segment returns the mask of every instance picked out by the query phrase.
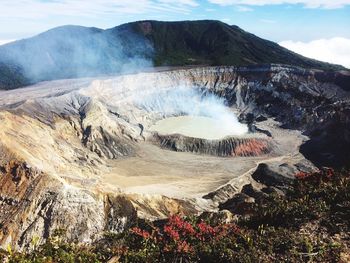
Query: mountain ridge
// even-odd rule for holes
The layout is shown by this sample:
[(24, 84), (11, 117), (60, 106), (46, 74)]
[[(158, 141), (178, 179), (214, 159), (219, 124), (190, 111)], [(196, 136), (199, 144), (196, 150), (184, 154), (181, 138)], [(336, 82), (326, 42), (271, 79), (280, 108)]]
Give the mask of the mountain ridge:
[(87, 27), (71, 25), (56, 27), (31, 38), (20, 40), (0, 46), (0, 89), (11, 89), (35, 83), (40, 81), (67, 78), (73, 78), (136, 71), (145, 67), (162, 66), (208, 65), (245, 66), (263, 64), (283, 64), (297, 66), (309, 69), (317, 69), (329, 71), (345, 70), (344, 67), (307, 58), (286, 49), (271, 41), (265, 40), (245, 31), (237, 26), (232, 26), (216, 20), (207, 20), (166, 22), (151, 20), (145, 20), (123, 24), (106, 30), (93, 27)]
[[(276, 60), (271, 58), (267, 59), (264, 57), (258, 57), (259, 54), (254, 53), (253, 47), (247, 50), (242, 51), (253, 53), (249, 55), (257, 58), (256, 59), (243, 57), (233, 58), (222, 61), (221, 54), (213, 53), (218, 58), (212, 57), (210, 61), (215, 63), (209, 64), (215, 66), (223, 65), (244, 66), (254, 64), (282, 64), (300, 66), (304, 66), (305, 68), (328, 69), (336, 70), (345, 68), (339, 65), (335, 65), (330, 63), (318, 61), (314, 59), (304, 57), (283, 47), (272, 41), (266, 40), (246, 31), (235, 25), (229, 25), (220, 21), (214, 20), (202, 20), (190, 21), (192, 20), (183, 21), (165, 22), (154, 20), (144, 20), (125, 24), (114, 28), (130, 26), (135, 30), (139, 30), (145, 27), (148, 28), (150, 27), (144, 24), (151, 24), (152, 29), (154, 27), (157, 34), (156, 37), (163, 36), (163, 38), (164, 39), (169, 39), (164, 36), (170, 36), (173, 31), (174, 27), (179, 27), (183, 30), (179, 30), (174, 33), (183, 32), (187, 33), (186, 29), (196, 27), (200, 27), (205, 28), (206, 25), (212, 28), (203, 33), (213, 33), (213, 31), (217, 33), (223, 30), (223, 34), (222, 38), (225, 38), (227, 33), (236, 34), (238, 39), (242, 37), (249, 38), (244, 40), (252, 40), (253, 45), (257, 41), (264, 42), (270, 45), (270, 47), (277, 48), (279, 52), (287, 52), (291, 55), (295, 55), (299, 61), (304, 60), (304, 64), (296, 63), (288, 63), (288, 60)], [(232, 45), (231, 48), (241, 47), (239, 45)], [(153, 38), (152, 31), (145, 35), (149, 35)], [(228, 39), (231, 40), (225, 45), (232, 44), (232, 39)], [(242, 63), (241, 59), (245, 59), (247, 63)], [(157, 39), (159, 41), (153, 41), (157, 44), (161, 41)], [(210, 48), (216, 49), (215, 45)], [(199, 48), (199, 52), (204, 49)], [(107, 29), (108, 30), (112, 30), (115, 28)], [(207, 41), (211, 39), (203, 39)], [(240, 45), (244, 43), (236, 43)], [(193, 63), (192, 59), (191, 63)]]

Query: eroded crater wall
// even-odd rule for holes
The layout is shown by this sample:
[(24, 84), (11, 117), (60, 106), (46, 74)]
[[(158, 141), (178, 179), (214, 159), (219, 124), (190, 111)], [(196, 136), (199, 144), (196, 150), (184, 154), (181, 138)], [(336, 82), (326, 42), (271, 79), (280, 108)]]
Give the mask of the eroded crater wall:
[[(255, 121), (260, 116), (277, 119), (286, 128), (298, 129), (308, 135), (314, 140), (339, 145), (331, 149), (322, 146), (317, 153), (330, 163), (334, 160), (349, 161), (343, 156), (349, 156), (350, 143), (349, 138), (349, 92), (334, 82), (320, 81), (320, 72), (307, 71), (291, 67), (274, 66), (270, 67), (241, 68), (225, 67), (220, 68), (209, 67), (121, 76), (110, 79), (87, 81), (71, 89), (66, 87), (70, 82), (59, 81), (64, 93), (55, 88), (52, 94), (50, 82), (16, 92), (16, 90), (4, 93), (1, 98), (0, 122), (0, 182), (1, 232), (0, 239), (3, 246), (9, 243), (20, 246), (28, 245), (34, 234), (46, 238), (54, 228), (69, 224), (71, 228), (69, 235), (72, 239), (80, 236), (82, 241), (96, 239), (103, 230), (118, 231), (134, 217), (134, 207), (138, 208), (137, 216), (159, 218), (180, 210), (191, 212), (200, 211), (195, 200), (183, 200), (153, 195), (124, 195), (123, 199), (118, 198), (121, 189), (103, 184), (99, 181), (110, 169), (108, 161), (115, 159), (119, 160), (136, 155), (143, 144), (148, 144), (143, 140), (152, 134), (148, 130), (155, 122), (168, 116), (160, 112), (149, 113), (136, 104), (137, 99), (157, 89), (168, 90), (181, 86), (198, 89), (204, 94), (212, 93), (225, 99), (227, 105), (237, 112), (242, 122)], [(228, 141), (212, 147), (202, 140), (164, 136), (157, 142), (184, 151), (221, 154), (249, 155), (258, 151), (265, 152), (263, 140), (248, 146), (250, 142)], [(207, 200), (216, 199), (223, 201), (240, 190), (231, 182), (211, 195)], [(241, 185), (249, 179), (249, 172), (243, 171), (241, 177), (231, 179)], [(293, 148), (291, 156), (297, 155), (297, 161), (291, 164), (300, 163), (303, 157)], [(286, 129), (280, 132), (278, 144), (282, 143), (283, 136), (291, 131)], [(296, 144), (290, 136), (287, 146), (291, 148)], [(332, 134), (333, 127), (340, 127), (337, 134)], [(284, 150), (282, 159), (291, 158)], [(124, 208), (129, 212), (127, 216), (121, 212)], [(145, 128), (142, 135), (140, 125)]]

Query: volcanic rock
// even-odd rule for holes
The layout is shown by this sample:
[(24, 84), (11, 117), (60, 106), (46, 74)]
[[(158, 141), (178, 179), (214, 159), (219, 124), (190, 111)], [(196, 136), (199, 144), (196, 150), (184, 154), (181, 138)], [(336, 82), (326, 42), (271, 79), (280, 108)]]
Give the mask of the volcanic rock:
[(238, 193), (240, 194), (237, 194), (232, 198), (226, 202), (222, 204), (219, 205), (219, 209), (225, 209), (230, 211), (236, 214), (245, 215), (249, 214), (252, 210), (252, 208), (251, 204), (255, 202), (254, 198), (251, 197), (243, 193)]
[(272, 147), (272, 143), (268, 139), (262, 138), (243, 138), (235, 138), (237, 137), (226, 138), (219, 140), (209, 140), (200, 138), (196, 138), (188, 137), (178, 134), (172, 135), (163, 135), (155, 134), (154, 137), (155, 141), (158, 142), (161, 147), (169, 149), (176, 151), (185, 152), (189, 152), (201, 154), (205, 154), (219, 156), (257, 156), (269, 153)]

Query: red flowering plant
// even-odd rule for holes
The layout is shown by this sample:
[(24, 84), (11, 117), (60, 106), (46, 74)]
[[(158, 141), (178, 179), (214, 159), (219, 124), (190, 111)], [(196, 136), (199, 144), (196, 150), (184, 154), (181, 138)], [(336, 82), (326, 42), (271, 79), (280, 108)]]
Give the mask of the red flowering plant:
[(298, 180), (303, 180), (316, 181), (332, 179), (335, 175), (335, 173), (334, 169), (330, 168), (322, 168), (321, 170), (313, 172), (305, 172), (301, 171), (295, 174), (295, 178)]
[(174, 252), (182, 254), (190, 255), (195, 251), (191, 245), (196, 237), (196, 232), (194, 228), (191, 223), (187, 221), (179, 215), (174, 215), (169, 218), (167, 223), (164, 225), (163, 229), (162, 234), (164, 238), (162, 240), (165, 245), (164, 248), (166, 253), (174, 253)]
[(308, 173), (301, 171), (297, 173), (296, 172), (295, 177), (296, 179), (301, 180), (305, 179), (311, 176), (311, 173)]
[(315, 191), (319, 191), (319, 189), (324, 189), (321, 191), (328, 191), (324, 188), (327, 188), (331, 182), (336, 181), (340, 178), (332, 168), (323, 168), (319, 170), (314, 172), (300, 172), (295, 175), (296, 180), (295, 180), (293, 192), (293, 196), (299, 195), (299, 196), (303, 197), (311, 195), (315, 195)]
[(138, 249), (137, 253), (142, 254), (143, 258), (147, 263), (147, 255), (154, 257), (161, 258), (164, 260), (169, 259), (180, 258), (186, 261), (192, 260), (199, 255), (201, 250), (211, 250), (219, 242), (226, 238), (229, 238), (231, 243), (235, 240), (235, 236), (240, 235), (240, 229), (234, 224), (218, 224), (214, 226), (202, 220), (191, 220), (178, 215), (173, 215), (159, 228), (149, 224), (149, 229), (147, 230), (137, 227), (132, 228), (130, 232), (132, 242), (139, 243), (135, 247), (135, 243), (131, 244), (131, 246)]

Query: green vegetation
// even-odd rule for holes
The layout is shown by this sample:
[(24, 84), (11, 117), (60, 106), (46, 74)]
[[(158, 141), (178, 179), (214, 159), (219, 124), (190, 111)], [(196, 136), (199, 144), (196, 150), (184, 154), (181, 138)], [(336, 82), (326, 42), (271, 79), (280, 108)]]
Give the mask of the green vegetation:
[(64, 232), (58, 230), (44, 245), (36, 246), (37, 240), (33, 241), (32, 252), (24, 253), (13, 252), (10, 247), (7, 251), (0, 252), (0, 259), (7, 258), (8, 262), (34, 263), (45, 262), (107, 262), (113, 258), (117, 262), (345, 262), (349, 260), (350, 232), (350, 175), (349, 171), (337, 172), (330, 170), (325, 170), (318, 173), (309, 174), (299, 173), (294, 185), (285, 196), (273, 194), (252, 204), (250, 216), (235, 223), (226, 223), (206, 217), (198, 217), (184, 218), (178, 215), (174, 215), (164, 222), (153, 223), (140, 221), (137, 225), (121, 234), (106, 234), (104, 239), (93, 245), (80, 245), (73, 243), (68, 243), (63, 240)]
[(175, 66), (203, 64), (210, 65), (225, 65), (244, 66), (258, 64), (268, 64), (275, 63), (299, 66), (306, 68), (315, 68), (329, 70), (334, 70), (341, 69), (342, 67), (306, 58), (288, 50), (271, 41), (265, 40), (247, 32), (236, 26), (231, 26), (219, 21), (207, 20), (200, 21), (163, 22), (157, 21), (146, 21), (136, 22), (128, 24), (132, 30), (142, 34), (146, 36), (154, 46), (155, 52), (154, 62), (156, 66), (170, 65)]
[(0, 62), (0, 90), (3, 89), (11, 89), (26, 85), (30, 83), (28, 79), (25, 78), (23, 73), (20, 67), (13, 65), (9, 63), (4, 63)]

